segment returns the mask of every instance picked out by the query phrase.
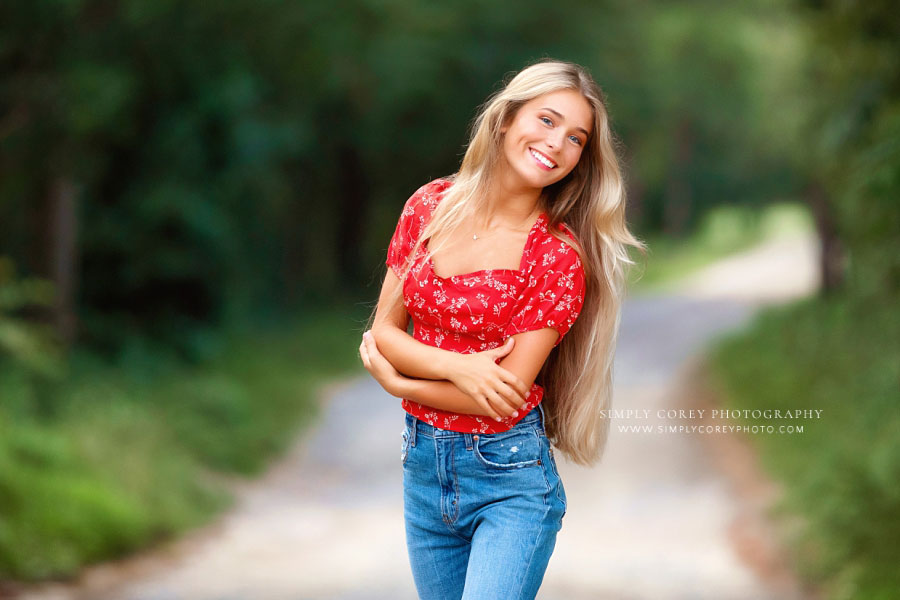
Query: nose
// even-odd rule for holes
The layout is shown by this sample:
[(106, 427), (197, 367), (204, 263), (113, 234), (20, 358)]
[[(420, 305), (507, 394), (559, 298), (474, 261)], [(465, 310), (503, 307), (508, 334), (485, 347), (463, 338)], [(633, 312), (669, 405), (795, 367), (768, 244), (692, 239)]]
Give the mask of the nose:
[(548, 133), (548, 136), (546, 142), (549, 148), (555, 150), (561, 147), (562, 143), (562, 138), (565, 132), (559, 131)]

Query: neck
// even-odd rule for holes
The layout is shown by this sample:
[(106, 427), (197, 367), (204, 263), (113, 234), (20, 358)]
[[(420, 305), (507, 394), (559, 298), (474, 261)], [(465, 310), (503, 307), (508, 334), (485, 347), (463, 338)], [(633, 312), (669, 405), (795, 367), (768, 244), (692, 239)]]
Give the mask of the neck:
[(492, 178), (491, 188), (488, 192), (485, 213), (480, 219), (484, 229), (492, 229), (498, 227), (520, 228), (532, 224), (534, 220), (540, 211), (540, 199), (542, 188), (536, 188), (523, 183), (519, 178), (512, 176), (509, 169), (499, 168), (499, 174)]

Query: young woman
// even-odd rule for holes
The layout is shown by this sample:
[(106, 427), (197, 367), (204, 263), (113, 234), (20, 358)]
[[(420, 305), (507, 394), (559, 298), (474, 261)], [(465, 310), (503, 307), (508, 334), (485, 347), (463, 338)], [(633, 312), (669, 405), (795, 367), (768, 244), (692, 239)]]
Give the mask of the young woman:
[[(646, 249), (626, 228), (623, 184), (603, 94), (586, 70), (572, 63), (544, 60), (522, 70), (486, 102), (474, 123), (471, 139), (458, 173), (423, 184), (406, 202), (387, 251), (387, 272), (378, 302), (359, 350), (364, 365), (389, 394), (401, 398), (406, 414), (401, 449), (407, 546), (415, 582), (421, 599), (534, 599), (541, 582), (567, 507), (551, 444), (574, 462), (590, 466), (601, 458), (609, 426), (601, 411), (610, 408), (613, 360), (627, 265), (632, 265), (625, 245)], [(411, 317), (415, 334), (406, 332)]]

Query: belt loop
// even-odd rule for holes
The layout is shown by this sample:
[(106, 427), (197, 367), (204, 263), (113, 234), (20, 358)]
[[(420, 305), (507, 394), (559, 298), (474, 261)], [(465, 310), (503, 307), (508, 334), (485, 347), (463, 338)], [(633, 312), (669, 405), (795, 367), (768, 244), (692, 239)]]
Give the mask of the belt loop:
[(473, 434), (469, 433), (464, 433), (464, 437), (466, 445), (466, 449), (470, 451), (471, 450), (473, 449)]
[(418, 419), (414, 416), (412, 416), (412, 421), (410, 429), (410, 443), (411, 447), (415, 447), (416, 443), (416, 436), (418, 428)]

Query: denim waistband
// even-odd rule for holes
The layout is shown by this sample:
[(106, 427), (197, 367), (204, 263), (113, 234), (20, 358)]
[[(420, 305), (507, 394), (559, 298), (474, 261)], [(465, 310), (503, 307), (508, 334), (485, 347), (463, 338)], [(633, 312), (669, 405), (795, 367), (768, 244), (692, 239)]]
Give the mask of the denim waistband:
[[(408, 413), (405, 413), (406, 423), (412, 431), (422, 433), (429, 436), (442, 438), (460, 436), (470, 436), (473, 434), (442, 429), (431, 425), (423, 421)], [(521, 419), (514, 424), (513, 427), (538, 422), (544, 422), (544, 410), (542, 404), (538, 403), (539, 404), (532, 409)]]

